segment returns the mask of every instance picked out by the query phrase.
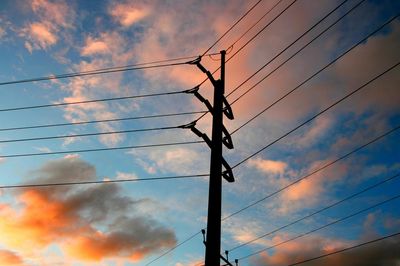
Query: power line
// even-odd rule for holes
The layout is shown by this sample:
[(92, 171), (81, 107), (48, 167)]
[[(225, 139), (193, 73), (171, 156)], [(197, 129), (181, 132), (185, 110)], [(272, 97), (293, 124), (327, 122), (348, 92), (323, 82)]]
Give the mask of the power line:
[[(251, 79), (272, 62), (282, 54), (286, 51), (298, 41), (311, 31), (317, 26), (324, 20), (346, 3), (349, 0), (345, 0), (328, 13), (322, 18), (296, 39), (277, 54), (266, 63), (260, 68), (232, 90), (227, 96), (228, 97), (236, 91)], [(261, 80), (254, 85), (247, 91), (238, 98), (231, 103), (230, 104), (232, 105), (251, 90), (258, 85), (277, 70), (285, 64), (303, 50), (309, 45), (317, 39), (328, 30), (336, 24), (353, 10), (359, 6), (364, 0), (363, 0), (343, 15), (326, 29), (320, 33), (290, 57), (283, 62), (276, 68)], [(275, 20), (273, 20), (260, 30), (252, 39), (256, 37), (271, 24)], [(239, 49), (230, 59), (237, 54), (240, 50), (244, 48), (248, 43), (247, 43)], [(208, 113), (204, 113), (196, 120), (198, 121), (204, 117)], [(273, 9), (271, 9), (266, 13), (265, 13), (263, 17), (269, 13)], [(244, 36), (242, 36), (233, 43), (235, 43)], [(251, 26), (254, 27), (258, 22), (257, 22)], [(290, 3), (293, 4), (294, 2)], [(277, 17), (273, 18), (276, 19)]]
[[(239, 52), (252, 41), (263, 31), (278, 18), (288, 9), (290, 8), (290, 6), (294, 4), (297, 0), (295, 0), (280, 13), (264, 27), (245, 44), (232, 56), (226, 61), (228, 61)], [(231, 45), (232, 47), (246, 35), (251, 29), (255, 27), (256, 24), (260, 21), (274, 9), (278, 4), (282, 2), (282, 0), (280, 0), (270, 9), (254, 24)], [(146, 266), (149, 265), (159, 259), (166, 255), (181, 245), (185, 243), (200, 233), (199, 231), (184, 241), (170, 249), (166, 252), (162, 254), (158, 257), (146, 264)], [(217, 43), (245, 16), (255, 7), (254, 5), (250, 10), (225, 33), (207, 50), (204, 52), (206, 53)], [(198, 118), (197, 121), (204, 117), (207, 112), (208, 114), (207, 110), (203, 115)], [(199, 86), (203, 84), (207, 79), (204, 80), (204, 81), (199, 84)], [(220, 68), (218, 68), (212, 73), (214, 74)], [(258, 1), (256, 4), (257, 6), (257, 4), (262, 1)]]
[[(151, 264), (168, 254), (177, 248), (186, 243), (201, 233), (201, 231), (198, 231), (198, 232), (190, 236), (183, 241), (171, 248), (166, 251), (151, 261), (144, 265), (147, 266)], [(208, 176), (207, 174), (206, 176)]]
[[(182, 57), (170, 59), (153, 61), (154, 62), (141, 63), (123, 66), (106, 68), (99, 69), (87, 71), (69, 73), (65, 74), (60, 74), (48, 76), (24, 79), (12, 81), (0, 82), (0, 86), (13, 84), (26, 83), (38, 81), (44, 81), (49, 80), (70, 78), (84, 76), (104, 74), (119, 72), (123, 72), (137, 70), (156, 68), (166, 67), (186, 64), (189, 62), (169, 63), (167, 62), (171, 62), (192, 59), (196, 58), (196, 56), (190, 56), (186, 57)], [(216, 55), (214, 52), (208, 55)], [(160, 64), (162, 63), (167, 63), (169, 64)]]
[[(247, 42), (244, 45), (240, 47), (236, 53), (226, 60), (226, 62), (227, 62), (235, 56), (251, 42), (258, 36), (267, 28), (277, 19), (293, 5), (297, 0), (295, 0), (291, 3), (283, 10), (268, 23), (259, 31)], [(267, 13), (271, 12), (279, 3), (277, 3), (271, 8), (267, 11)], [(204, 117), (208, 112), (205, 113), (200, 116), (200, 117), (195, 120), (198, 121)], [(205, 78), (198, 86), (199, 86), (203, 85), (208, 79), (209, 78)], [(219, 67), (213, 71), (212, 74), (214, 74), (221, 68)]]
[(307, 235), (328, 227), (343, 221), (356, 216), (362, 213), (370, 210), (380, 206), (389, 202), (397, 199), (400, 198), (400, 194), (397, 195), (390, 198), (373, 205), (366, 208), (360, 210), (344, 217), (337, 219), (324, 225), (298, 235), (294, 237), (289, 239), (273, 245), (258, 251), (242, 257), (237, 260), (242, 260), (258, 254), (265, 251), (276, 247), (293, 241)]
[(223, 218), (222, 221), (226, 220), (244, 211), (277, 194), (283, 191), (305, 179), (327, 168), (332, 165), (333, 165), (342, 160), (370, 145), (400, 129), (400, 125), (398, 126), (393, 128), (388, 131), (387, 131), (371, 140), (347, 153), (327, 163), (315, 170), (299, 178), (285, 186), (274, 192), (269, 194), (258, 200), (238, 210)]
[(42, 153), (28, 153), (16, 154), (0, 155), (0, 158), (11, 158), (20, 157), (41, 156), (47, 155), (64, 154), (78, 153), (95, 152), (103, 151), (118, 150), (132, 149), (147, 148), (158, 147), (169, 146), (182, 145), (195, 144), (204, 143), (204, 141), (192, 141), (188, 142), (184, 142), (166, 143), (155, 144), (141, 145), (130, 146), (116, 147), (103, 148), (87, 149), (76, 150), (64, 151), (44, 152)]
[(201, 55), (203, 56), (208, 52), (224, 37), (241, 21), (259, 4), (263, 1), (262, 0), (258, 0), (254, 5), (239, 18), (229, 29), (225, 31), (225, 33), (220, 36), (203, 54)]
[(267, 28), (277, 19), (291, 7), (297, 0), (293, 0), (290, 4), (283, 9), (279, 14), (268, 23), (259, 31), (243, 45), (231, 56), (228, 58), (226, 62), (228, 62), (235, 56), (250, 43), (257, 37)]
[(277, 6), (284, 0), (279, 0), (269, 9), (251, 26), (238, 38), (232, 43), (230, 47), (233, 47), (249, 32), (262, 20)]
[(73, 134), (69, 135), (49, 136), (42, 137), (26, 138), (18, 139), (4, 140), (0, 140), (0, 143), (10, 143), (19, 142), (36, 141), (40, 140), (61, 139), (69, 138), (86, 137), (92, 136), (109, 135), (115, 134), (132, 133), (141, 132), (156, 131), (176, 129), (180, 127), (176, 126), (171, 126), (167, 127), (149, 128), (136, 129), (122, 130), (118, 131), (100, 132), (93, 133)]
[[(314, 174), (334, 164), (339, 161), (344, 159), (352, 154), (365, 147), (371, 144), (388, 135), (399, 128), (398, 127), (376, 138), (352, 151), (329, 163), (318, 169), (314, 172), (297, 180), (292, 184), (288, 186), (289, 187)], [(315, 74), (316, 75), (332, 64), (340, 58), (352, 50), (352, 49), (360, 44), (380, 30), (391, 22), (398, 17), (398, 15), (393, 18), (381, 26), (362, 40), (360, 41), (351, 48), (344, 53), (322, 69)], [(261, 202), (287, 188), (285, 187), (279, 191), (265, 197), (227, 216), (222, 219), (223, 221)], [(205, 116), (206, 112), (196, 120), (198, 120)], [(260, 83), (260, 82), (254, 86), (254, 87)], [(357, 6), (362, 2), (362, 0)], [(332, 24), (330, 27), (334, 26)], [(355, 7), (351, 8), (354, 9)], [(266, 110), (262, 111), (265, 112)]]
[(0, 189), (4, 189), (25, 188), (38, 188), (42, 187), (65, 186), (80, 185), (103, 184), (122, 183), (129, 182), (152, 181), (166, 180), (181, 179), (201, 177), (205, 177), (210, 175), (206, 174), (198, 174), (196, 175), (192, 175), (170, 176), (161, 177), (143, 178), (129, 179), (107, 180), (85, 181), (68, 182), (52, 183), (31, 184), (11, 185), (4, 185), (0, 186)]
[(0, 112), (16, 111), (20, 110), (35, 109), (41, 108), (56, 107), (72, 105), (83, 104), (99, 102), (115, 101), (120, 100), (132, 99), (150, 97), (160, 96), (173, 95), (184, 93), (186, 92), (184, 91), (175, 91), (171, 92), (166, 92), (147, 94), (139, 95), (135, 95), (116, 97), (107, 98), (90, 100), (71, 102), (67, 102), (50, 104), (36, 105), (30, 106), (16, 107), (10, 108), (0, 109)]
[(301, 264), (312, 261), (322, 258), (326, 257), (340, 253), (344, 252), (361, 247), (367, 245), (377, 242), (394, 237), (400, 235), (400, 232), (396, 233), (379, 238), (365, 242), (349, 247), (331, 252), (315, 257), (301, 261), (291, 264), (287, 265), (290, 266), (292, 266)]
[[(294, 88), (276, 100), (245, 123), (231, 132), (232, 135), (262, 114), (278, 103), (284, 99), (299, 88), (308, 82), (337, 61), (350, 52), (355, 48), (367, 40), (385, 27), (398, 17), (400, 15), (396, 15), (396, 16), (392, 18), (386, 22), (378, 28), (359, 41), (344, 52), (326, 65), (320, 69), (308, 78), (302, 82)], [(282, 64), (276, 68), (271, 72), (265, 76), (259, 81), (242, 94), (235, 100), (230, 104), (232, 105), (240, 99), (246, 94), (257, 86), (268, 77), (282, 65)]]
[(364, 88), (390, 71), (394, 69), (400, 65), (400, 61), (396, 63), (384, 71), (368, 81), (359, 87), (335, 102), (316, 114), (302, 123), (286, 133), (277, 139), (267, 145), (256, 152), (250, 155), (233, 166), (232, 169), (233, 169), (250, 159), (266, 149), (272, 145), (276, 143), (298, 129), (312, 121), (321, 115), (340, 103), (353, 95)]
[(204, 113), (207, 111), (194, 111), (192, 112), (171, 113), (167, 114), (149, 115), (143, 116), (129, 117), (123, 118), (107, 119), (101, 120), (81, 121), (68, 123), (46, 124), (38, 125), (26, 126), (14, 127), (4, 128), (0, 128), (0, 132), (2, 131), (25, 130), (27, 129), (46, 128), (54, 127), (69, 126), (88, 124), (91, 124), (109, 122), (116, 122), (133, 120), (148, 119), (156, 118), (169, 117), (177, 116), (190, 115)]
[(365, 188), (340, 200), (333, 203), (327, 206), (315, 211), (310, 214), (306, 215), (287, 224), (255, 238), (246, 242), (236, 246), (230, 249), (229, 252), (231, 252), (240, 248), (248, 245), (258, 240), (282, 230), (299, 222), (305, 220), (325, 211), (340, 204), (349, 200), (372, 189), (377, 187), (394, 179), (399, 177), (400, 173), (398, 173), (390, 177), (380, 181)]
[[(307, 30), (282, 50), (273, 57), (266, 63), (255, 72), (251, 75), (245, 80), (233, 89), (227, 96), (228, 97), (236, 91), (256, 75), (262, 70), (291, 47), (297, 42), (314, 29), (332, 14), (345, 4), (348, 0), (342, 2), (332, 10), (319, 20)], [(281, 63), (281, 64), (264, 77), (259, 83), (267, 78), (293, 58), (321, 36), (330, 29), (334, 26), (355, 9), (365, 0), (363, 0), (353, 7), (341, 16), (334, 22), (321, 32), (304, 45), (297, 51), (292, 55)], [(240, 98), (244, 96), (243, 95), (231, 103), (233, 104)], [(254, 87), (258, 85), (257, 83)], [(253, 88), (249, 89), (250, 90)]]

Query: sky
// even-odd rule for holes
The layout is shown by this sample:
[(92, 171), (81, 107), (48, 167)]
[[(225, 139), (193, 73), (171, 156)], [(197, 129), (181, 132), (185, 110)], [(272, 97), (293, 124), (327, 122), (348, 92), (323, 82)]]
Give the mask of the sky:
[[(212, 103), (213, 85), (196, 65), (185, 63), (202, 55), (201, 64), (219, 80), (220, 51), (226, 50), (225, 95), (233, 110), (234, 120), (224, 119), (224, 125), (232, 137), (234, 149), (223, 149), (223, 156), (233, 169), (235, 182), (229, 183), (223, 180), (221, 254), (228, 250), (230, 260), (238, 259), (240, 266), (273, 266), (288, 265), (396, 234), (400, 232), (400, 129), (400, 49), (400, 1), (349, 0), (345, 1), (280, 0), (243, 1), (237, 0), (177, 0), (96, 1), (4, 0), (0, 4), (0, 265), (121, 266), (148, 265), (203, 266), (205, 249), (200, 231), (207, 223), (208, 181), (210, 148), (189, 130), (176, 127), (196, 121), (196, 128), (211, 137), (212, 118), (209, 113), (199, 120), (200, 112), (208, 109), (192, 94), (183, 92), (201, 84), (198, 92)], [(309, 262), (303, 265), (396, 265), (400, 263), (399, 234), (374, 243)], [(153, 68), (55, 79), (58, 75), (149, 63)], [(164, 94), (155, 96), (76, 104), (69, 103), (150, 94)], [(30, 184), (72, 183), (76, 185), (34, 187)], [(140, 179), (183, 176), (186, 178), (144, 181)], [(153, 144), (173, 144), (143, 148), (125, 148)], [(53, 77), (42, 81), (18, 82), (41, 77)], [(249, 13), (227, 33), (229, 28), (250, 9)], [(180, 114), (142, 119), (124, 118)], [(92, 123), (80, 122), (121, 119), (126, 120)], [(64, 137), (84, 134), (91, 136)]]

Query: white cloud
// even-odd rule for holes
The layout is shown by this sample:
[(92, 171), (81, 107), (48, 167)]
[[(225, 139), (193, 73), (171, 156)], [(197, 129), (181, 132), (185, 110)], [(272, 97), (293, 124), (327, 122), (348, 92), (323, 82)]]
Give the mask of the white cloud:
[(136, 179), (138, 178), (136, 174), (132, 173), (126, 173), (117, 171), (115, 178), (117, 180), (131, 180)]
[(263, 172), (268, 173), (276, 174), (280, 174), (282, 175), (285, 171), (288, 165), (284, 162), (282, 161), (266, 160), (259, 158), (255, 158), (257, 159), (252, 159), (248, 161), (248, 165), (254, 167)]

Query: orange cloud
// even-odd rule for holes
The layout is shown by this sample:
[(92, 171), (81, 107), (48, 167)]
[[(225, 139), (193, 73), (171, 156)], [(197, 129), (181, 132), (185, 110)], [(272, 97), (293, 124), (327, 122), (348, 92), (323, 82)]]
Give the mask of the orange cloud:
[(249, 165), (251, 166), (255, 166), (258, 170), (268, 173), (277, 174), (283, 174), (285, 170), (287, 167), (287, 163), (281, 161), (265, 160), (258, 158), (257, 159), (253, 159), (249, 161)]
[(73, 12), (71, 7), (68, 6), (65, 2), (61, 1), (34, 0), (31, 3), (31, 7), (34, 12), (40, 16), (43, 20), (48, 20), (57, 25), (65, 27), (71, 27), (71, 20), (73, 20), (75, 16)]
[(18, 255), (13, 252), (6, 250), (1, 250), (0, 248), (0, 264), (3, 265), (23, 265), (23, 261), (22, 260)]
[[(142, 200), (134, 200), (120, 194), (119, 187), (114, 184), (105, 184), (78, 188), (70, 187), (53, 187), (37, 189), (24, 189), (16, 193), (18, 205), (0, 204), (0, 243), (22, 253), (31, 254), (38, 250), (43, 250), (52, 245), (58, 245), (64, 253), (72, 259), (86, 261), (100, 261), (107, 258), (117, 258), (132, 261), (137, 261), (147, 255), (164, 248), (173, 246), (176, 242), (174, 233), (147, 216), (134, 212), (135, 208), (140, 208)], [(36, 172), (39, 176), (34, 182), (51, 182), (87, 180), (97, 180), (95, 169), (90, 165), (77, 158), (64, 158), (56, 161), (49, 162)], [(127, 213), (135, 213), (135, 215), (127, 215)]]
[(141, 20), (147, 16), (149, 15), (150, 11), (148, 8), (139, 7), (136, 5), (127, 3), (125, 4), (120, 3), (115, 5), (110, 8), (110, 13), (115, 20), (123, 26), (126, 27), (132, 26), (135, 23)]
[(104, 54), (109, 52), (110, 51), (108, 45), (104, 41), (100, 40), (96, 40), (90, 37), (88, 38), (87, 38), (85, 46), (82, 48), (81, 53), (81, 54), (85, 56), (96, 54)]
[(29, 35), (32, 40), (35, 44), (36, 48), (40, 48), (45, 49), (52, 45), (53, 45), (57, 42), (58, 38), (54, 33), (50, 26), (43, 23), (37, 22), (29, 25), (27, 29)]

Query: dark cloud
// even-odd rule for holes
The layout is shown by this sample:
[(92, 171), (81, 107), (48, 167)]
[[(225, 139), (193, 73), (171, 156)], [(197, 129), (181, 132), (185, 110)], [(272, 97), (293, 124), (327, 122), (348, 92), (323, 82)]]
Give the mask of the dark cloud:
[[(304, 265), (311, 266), (323, 265), (326, 266), (349, 265), (354, 266), (375, 266), (398, 265), (400, 262), (400, 237), (395, 237), (393, 238), (363, 246), (355, 249), (332, 255), (305, 263)], [(278, 249), (274, 254), (270, 255), (265, 253), (257, 259), (252, 260), (251, 265), (262, 266), (270, 266), (287, 265), (323, 255), (329, 253), (357, 244), (357, 243), (349, 244), (351, 243), (343, 244), (330, 242), (329, 240), (325, 240), (315, 237), (310, 239), (301, 241), (288, 248), (283, 247)], [(331, 244), (334, 246), (329, 247)]]
[[(140, 209), (141, 205), (152, 200), (148, 199), (133, 199), (124, 195), (118, 185), (110, 183), (104, 184), (73, 186), (59, 186), (36, 188), (27, 188), (16, 191), (15, 194), (21, 204), (17, 211), (12, 205), (5, 205), (0, 211), (0, 228), (7, 232), (0, 237), (0, 242), (17, 250), (23, 250), (27, 248), (44, 248), (51, 244), (58, 244), (67, 254), (76, 259), (92, 261), (99, 261), (105, 258), (117, 257), (132, 260), (136, 260), (163, 248), (172, 246), (177, 242), (173, 231), (163, 226)], [(49, 183), (96, 180), (97, 176), (95, 168), (89, 164), (77, 158), (66, 158), (49, 162), (33, 173), (35, 177), (28, 183)], [(23, 242), (18, 239), (29, 239)]]

